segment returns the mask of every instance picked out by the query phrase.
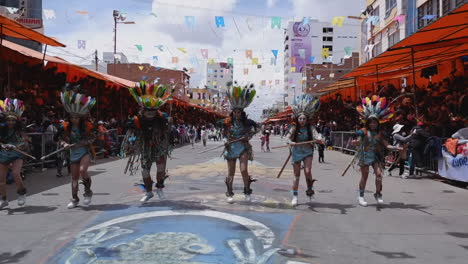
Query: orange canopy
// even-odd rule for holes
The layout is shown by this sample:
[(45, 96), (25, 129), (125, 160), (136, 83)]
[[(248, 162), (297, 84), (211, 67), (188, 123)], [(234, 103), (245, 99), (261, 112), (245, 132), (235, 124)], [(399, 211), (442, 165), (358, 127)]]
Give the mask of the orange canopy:
[(119, 87), (130, 87), (134, 86), (134, 82), (130, 81), (114, 76), (90, 70), (71, 63), (59, 57), (51, 56), (42, 54), (42, 53), (6, 40), (3, 40), (2, 47), (0, 48), (7, 48), (11, 50), (19, 53), (27, 57), (41, 61), (44, 57), (44, 60), (48, 61), (48, 66), (52, 65), (56, 67), (58, 72), (65, 72), (70, 76), (78, 76), (83, 77), (90, 76), (110, 83)]
[(35, 41), (40, 43), (45, 44), (52, 46), (56, 46), (65, 47), (65, 45), (55, 40), (36, 31), (24, 26), (19, 23), (4, 16), (0, 15), (0, 36), (4, 35), (12, 37), (17, 38)]
[(441, 61), (453, 59), (459, 57), (468, 53), (468, 27), (466, 23), (468, 19), (468, 3), (452, 12), (396, 44), (385, 52), (360, 66), (351, 72), (344, 76), (344, 78), (363, 76), (379, 76), (383, 73), (397, 72), (401, 75), (402, 71), (410, 73), (413, 69), (413, 60), (415, 68), (425, 67), (433, 65)]

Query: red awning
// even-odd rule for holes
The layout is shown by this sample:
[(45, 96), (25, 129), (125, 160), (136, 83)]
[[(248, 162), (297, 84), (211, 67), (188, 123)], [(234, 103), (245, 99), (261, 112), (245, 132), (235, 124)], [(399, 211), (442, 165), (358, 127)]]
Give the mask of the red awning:
[(65, 45), (53, 39), (38, 32), (34, 30), (24, 26), (19, 23), (4, 16), (0, 15), (0, 37), (3, 35), (12, 37), (17, 38), (35, 41), (40, 43), (49, 45), (54, 46), (65, 47)]

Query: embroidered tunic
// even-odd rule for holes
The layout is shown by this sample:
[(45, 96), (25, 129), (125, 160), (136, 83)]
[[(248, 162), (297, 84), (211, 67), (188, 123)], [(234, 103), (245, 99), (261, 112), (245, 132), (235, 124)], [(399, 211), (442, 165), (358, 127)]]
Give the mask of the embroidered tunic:
[(249, 126), (245, 126), (241, 121), (234, 120), (224, 129), (227, 129), (228, 141), (239, 139), (243, 137), (248, 137), (244, 140), (232, 143), (225, 149), (224, 154), (224, 158), (227, 160), (234, 160), (240, 157), (246, 152), (248, 153), (249, 160), (253, 160), (253, 156), (252, 147), (248, 141), (250, 134), (253, 124), (252, 126), (253, 121), (249, 120), (248, 121)]
[[(25, 143), (20, 133), (13, 129), (7, 128), (5, 126), (6, 133), (1, 136), (0, 138), (0, 142), (3, 144), (7, 144), (14, 145), (18, 147), (24, 146), (26, 144)], [(0, 151), (0, 163), (3, 164), (8, 164), (18, 159), (22, 159), (23, 155), (13, 150), (9, 150), (2, 148)]]

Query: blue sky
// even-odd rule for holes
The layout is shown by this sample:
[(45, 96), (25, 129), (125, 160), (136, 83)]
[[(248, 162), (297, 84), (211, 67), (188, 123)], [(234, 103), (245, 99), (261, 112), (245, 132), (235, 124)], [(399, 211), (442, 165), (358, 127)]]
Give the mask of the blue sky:
[[(79, 64), (91, 64), (93, 53), (97, 49), (100, 57), (103, 51), (113, 51), (113, 22), (112, 11), (116, 9), (127, 14), (127, 21), (136, 21), (135, 25), (118, 24), (117, 51), (126, 54), (130, 61), (136, 63), (150, 63), (156, 66), (168, 68), (193, 68), (195, 73), (191, 74), (191, 86), (204, 86), (205, 82), (207, 60), (202, 57), (200, 49), (209, 49), (209, 59), (225, 62), (229, 58), (234, 58), (234, 78), (241, 83), (252, 82), (258, 84), (263, 80), (281, 80), (281, 84), (264, 87), (259, 87), (259, 92), (269, 104), (281, 96), (283, 84), (283, 29), (271, 29), (271, 16), (282, 16), (282, 28), (285, 28), (289, 21), (299, 21), (305, 16), (323, 21), (330, 21), (335, 16), (358, 15), (365, 4), (365, 0), (153, 0), (43, 0), (43, 9), (54, 10), (56, 19), (44, 19), (45, 34), (56, 38), (68, 46), (64, 48), (48, 48), (48, 53)], [(245, 57), (245, 50), (251, 50), (262, 66), (260, 70)], [(190, 29), (184, 24), (185, 16), (195, 16), (195, 29)], [(214, 16), (223, 16), (225, 20), (225, 28), (217, 28), (214, 20)], [(279, 50), (277, 65), (271, 65), (272, 50)], [(77, 45), (78, 40), (86, 40), (86, 49), (79, 49)], [(172, 57), (177, 57), (180, 63), (172, 64)], [(156, 45), (164, 45), (164, 50), (160, 52)], [(181, 53), (177, 48), (184, 48), (188, 53)], [(245, 68), (249, 69), (249, 75), (242, 74)], [(135, 45), (142, 45), (143, 50), (139, 51)], [(75, 11), (87, 11), (87, 14), (79, 14)], [(158, 62), (153, 61), (153, 56), (158, 56)]]

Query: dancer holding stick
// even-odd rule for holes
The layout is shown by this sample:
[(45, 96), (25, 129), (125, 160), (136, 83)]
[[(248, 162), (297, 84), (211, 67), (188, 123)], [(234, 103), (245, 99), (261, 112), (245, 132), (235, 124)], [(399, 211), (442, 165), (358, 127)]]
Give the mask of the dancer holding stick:
[(238, 158), (240, 165), (240, 172), (241, 172), (244, 184), (244, 189), (245, 201), (250, 202), (252, 190), (250, 187), (251, 183), (255, 181), (250, 176), (248, 172), (248, 161), (253, 159), (253, 152), (249, 140), (256, 129), (256, 125), (254, 121), (248, 119), (244, 109), (250, 105), (254, 98), (256, 93), (253, 84), (242, 87), (235, 84), (232, 88), (232, 83), (228, 83), (228, 97), (231, 105), (232, 111), (229, 118), (225, 119), (224, 124), (224, 136), (225, 146), (224, 157), (227, 161), (228, 169), (228, 175), (225, 180), (227, 190), (226, 194), (228, 203), (233, 203), (233, 184), (236, 166), (236, 161)]
[(322, 137), (311, 124), (311, 119), (313, 115), (318, 109), (320, 104), (320, 100), (309, 95), (303, 95), (297, 105), (293, 106), (293, 112), (295, 121), (292, 124), (288, 138), (288, 144), (291, 146), (290, 151), (292, 160), (294, 175), (292, 190), (293, 197), (291, 203), (295, 207), (298, 203), (298, 191), (301, 166), (302, 162), (304, 165), (304, 170), (307, 186), (306, 194), (309, 198), (310, 201), (315, 193), (314, 190), (313, 185), (316, 180), (312, 178), (312, 164), (314, 148), (313, 143), (322, 142)]

